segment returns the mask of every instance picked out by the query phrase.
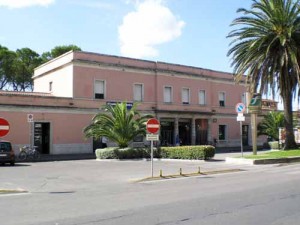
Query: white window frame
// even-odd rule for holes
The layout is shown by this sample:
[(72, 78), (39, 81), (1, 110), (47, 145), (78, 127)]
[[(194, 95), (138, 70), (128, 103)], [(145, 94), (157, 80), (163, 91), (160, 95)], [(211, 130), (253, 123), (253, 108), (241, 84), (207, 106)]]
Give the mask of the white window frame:
[[(190, 88), (184, 88), (186, 87), (182, 88), (181, 94), (182, 100), (182, 104), (186, 105), (190, 104), (191, 99), (190, 98)], [(184, 92), (185, 90), (188, 91), (188, 96), (187, 97), (188, 99), (187, 100), (189, 101), (185, 102), (187, 101), (183, 101), (185, 100), (184, 97)]]
[[(200, 105), (206, 105), (206, 90), (199, 90), (198, 94), (199, 104)], [(203, 101), (205, 102), (201, 102), (201, 93), (204, 93), (204, 98)]]
[[(219, 92), (218, 96), (219, 104), (220, 107), (225, 107), (226, 105), (226, 93), (224, 92)], [(224, 99), (222, 100), (220, 97), (221, 94), (223, 94)], [(223, 104), (222, 106), (221, 101), (223, 101)]]
[[(94, 81), (94, 99), (101, 99), (105, 99), (106, 95), (105, 91), (106, 93), (106, 84), (105, 80), (98, 80), (98, 79)], [(102, 82), (103, 84), (103, 90), (102, 92), (104, 93), (98, 92), (100, 93), (95, 92), (97, 91), (96, 88), (97, 90), (96, 86), (98, 82)], [(103, 94), (103, 98), (97, 98), (96, 95), (97, 94)]]
[[(173, 102), (173, 87), (171, 86), (164, 86), (164, 92), (163, 90), (164, 99), (164, 103), (165, 103), (169, 104)], [(170, 101), (165, 100), (167, 99), (165, 91), (167, 88), (170, 89), (170, 97), (169, 95)]]
[[(142, 83), (134, 83), (133, 86), (133, 101), (138, 102), (143, 102), (144, 98), (144, 84)], [(141, 92), (140, 94), (139, 92), (140, 96), (136, 96), (136, 88), (137, 86), (141, 87)], [(137, 98), (138, 97), (140, 98)]]

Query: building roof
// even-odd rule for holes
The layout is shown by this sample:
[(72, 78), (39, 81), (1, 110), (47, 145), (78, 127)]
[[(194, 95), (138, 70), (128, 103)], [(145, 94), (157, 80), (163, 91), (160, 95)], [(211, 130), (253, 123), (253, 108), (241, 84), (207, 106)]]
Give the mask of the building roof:
[(0, 90), (0, 95), (11, 96), (28, 96), (45, 97), (55, 97), (50, 93), (36, 92), (32, 92), (16, 91), (6, 91)]

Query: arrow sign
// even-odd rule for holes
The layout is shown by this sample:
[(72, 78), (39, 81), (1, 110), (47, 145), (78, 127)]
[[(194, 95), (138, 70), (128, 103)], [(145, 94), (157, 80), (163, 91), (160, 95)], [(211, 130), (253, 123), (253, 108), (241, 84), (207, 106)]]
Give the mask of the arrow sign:
[(2, 137), (8, 134), (9, 132), (10, 127), (8, 121), (2, 118), (0, 118), (0, 137)]

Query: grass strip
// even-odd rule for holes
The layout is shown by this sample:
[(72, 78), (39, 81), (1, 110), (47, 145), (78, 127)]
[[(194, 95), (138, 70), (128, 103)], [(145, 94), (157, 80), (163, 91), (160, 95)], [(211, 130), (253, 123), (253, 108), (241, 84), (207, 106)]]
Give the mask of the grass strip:
[(286, 150), (282, 151), (272, 151), (256, 155), (248, 155), (243, 158), (250, 159), (277, 159), (281, 158), (296, 157), (300, 157), (300, 150)]

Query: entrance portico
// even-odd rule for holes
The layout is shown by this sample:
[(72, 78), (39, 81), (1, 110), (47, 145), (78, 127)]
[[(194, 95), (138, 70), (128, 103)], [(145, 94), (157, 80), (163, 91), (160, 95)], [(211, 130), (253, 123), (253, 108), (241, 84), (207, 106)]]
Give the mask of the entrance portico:
[(210, 134), (211, 134), (210, 125), (210, 118), (206, 117), (199, 117), (195, 116), (191, 117), (181, 117), (177, 116), (175, 117), (159, 117), (160, 122), (161, 126), (160, 133), (161, 138), (160, 138), (162, 147), (163, 146), (188, 145), (205, 145), (210, 143), (211, 139)]

